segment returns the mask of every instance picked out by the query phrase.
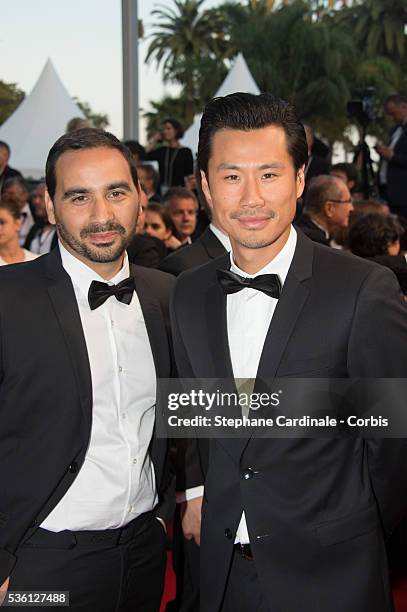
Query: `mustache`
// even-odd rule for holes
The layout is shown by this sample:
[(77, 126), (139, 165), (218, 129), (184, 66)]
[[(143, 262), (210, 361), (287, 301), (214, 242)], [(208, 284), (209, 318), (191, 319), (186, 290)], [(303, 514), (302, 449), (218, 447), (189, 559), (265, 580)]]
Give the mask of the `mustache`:
[(122, 235), (126, 235), (126, 231), (123, 226), (117, 223), (111, 222), (104, 223), (106, 224), (94, 223), (89, 225), (81, 230), (80, 235), (81, 238), (85, 238), (91, 234), (109, 232), (113, 231), (117, 232)]
[(266, 209), (262, 208), (261, 210), (254, 208), (253, 209), (236, 211), (231, 213), (230, 216), (231, 219), (239, 219), (244, 216), (245, 218), (250, 217), (256, 218), (257, 217), (268, 219), (272, 219), (276, 217), (276, 212), (271, 209)]

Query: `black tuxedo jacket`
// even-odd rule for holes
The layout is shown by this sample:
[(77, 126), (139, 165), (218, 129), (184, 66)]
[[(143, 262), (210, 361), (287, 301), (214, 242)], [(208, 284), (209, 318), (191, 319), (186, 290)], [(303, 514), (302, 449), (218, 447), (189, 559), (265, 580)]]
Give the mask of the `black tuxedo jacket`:
[(310, 217), (310, 216), (303, 212), (294, 223), (295, 227), (300, 229), (305, 235), (313, 241), (324, 245), (329, 247), (329, 241), (326, 237), (324, 231), (315, 224)]
[(148, 268), (157, 268), (160, 262), (166, 255), (167, 250), (164, 243), (160, 239), (150, 236), (142, 234), (136, 234), (127, 248), (128, 257), (130, 262)]
[(407, 205), (407, 125), (404, 125), (402, 134), (396, 144), (393, 157), (388, 161), (387, 172), (387, 195), (390, 205), (394, 210), (401, 207), (405, 209)]
[(185, 270), (199, 266), (226, 253), (226, 250), (210, 228), (207, 228), (199, 238), (192, 244), (183, 248), (179, 249), (164, 259), (159, 266), (161, 270), (165, 271), (177, 276)]
[[(62, 266), (58, 248), (50, 253), (28, 263), (2, 267), (0, 271), (0, 342), (1, 346), (0, 363), (0, 584), (10, 574), (15, 563), (18, 545), (31, 535), (60, 500), (72, 484), (83, 463), (90, 438), (92, 415), (92, 392), (91, 375), (86, 344), (71, 279)], [(158, 378), (171, 376), (168, 306), (169, 295), (175, 280), (170, 276), (158, 271), (131, 265), (146, 325)], [(159, 516), (167, 518), (171, 511), (171, 499), (164, 499), (170, 478), (167, 461), (167, 440), (153, 437), (150, 450), (155, 471), (159, 500), (165, 507), (159, 508)]]
[[(390, 531), (407, 507), (407, 449), (405, 440), (348, 438), (261, 439), (248, 436), (244, 438), (212, 439), (205, 483), (201, 541), (201, 612), (215, 612), (220, 609), (231, 559), (236, 531), (244, 508), (259, 579), (271, 610), (277, 612), (380, 612), (391, 611), (391, 597), (388, 585), (383, 530)], [(295, 254), (266, 337), (257, 373), (258, 380), (276, 377), (321, 378), (407, 377), (407, 311), (393, 274), (383, 267), (314, 243), (299, 233)], [(171, 311), (176, 362), (180, 376), (187, 378), (233, 378), (228, 344), (226, 320), (226, 298), (216, 279), (216, 269), (229, 267), (229, 258), (224, 256), (196, 270), (185, 272), (177, 281)], [(196, 441), (191, 441), (185, 465), (186, 487), (196, 486), (203, 478), (196, 461), (189, 462), (188, 454), (197, 454)]]

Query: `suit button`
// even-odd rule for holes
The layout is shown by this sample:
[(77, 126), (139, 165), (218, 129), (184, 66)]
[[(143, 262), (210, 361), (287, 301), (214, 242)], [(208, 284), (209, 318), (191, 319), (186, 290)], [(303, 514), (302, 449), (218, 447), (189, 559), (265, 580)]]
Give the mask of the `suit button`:
[(78, 466), (77, 462), (73, 461), (69, 467), (68, 470), (70, 473), (77, 473), (78, 471)]
[(254, 472), (252, 468), (247, 468), (246, 470), (242, 472), (242, 477), (244, 480), (248, 480), (250, 479), (254, 476)]
[(231, 529), (227, 528), (226, 528), (224, 532), (226, 538), (228, 539), (232, 539), (233, 535)]

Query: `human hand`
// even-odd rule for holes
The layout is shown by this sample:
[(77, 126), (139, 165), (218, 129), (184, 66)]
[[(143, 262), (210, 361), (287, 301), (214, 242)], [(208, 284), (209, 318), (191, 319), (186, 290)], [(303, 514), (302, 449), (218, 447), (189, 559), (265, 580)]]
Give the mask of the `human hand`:
[(203, 497), (202, 496), (186, 501), (181, 504), (181, 514), (182, 528), (184, 536), (187, 540), (191, 540), (193, 537), (198, 547), (200, 544), (201, 520), (202, 501)]
[(9, 586), (9, 582), (10, 578), (8, 577), (0, 587), (0, 605), (1, 607), (3, 603), (6, 596), (7, 591)]
[(394, 154), (393, 150), (389, 147), (381, 144), (376, 144), (375, 149), (380, 156), (384, 159), (386, 160), (390, 160), (393, 156)]

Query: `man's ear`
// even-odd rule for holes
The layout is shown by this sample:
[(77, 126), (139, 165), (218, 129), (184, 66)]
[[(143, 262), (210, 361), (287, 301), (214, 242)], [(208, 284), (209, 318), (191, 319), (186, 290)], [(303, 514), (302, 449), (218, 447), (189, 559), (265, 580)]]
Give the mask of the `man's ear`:
[(334, 208), (334, 204), (330, 201), (326, 201), (323, 206), (323, 211), (326, 217), (331, 218), (333, 214)]
[(305, 164), (298, 169), (296, 179), (296, 187), (297, 199), (299, 199), (302, 195), (304, 191), (305, 183)]
[(45, 204), (49, 223), (53, 225), (57, 224), (56, 223), (56, 220), (54, 210), (54, 205), (52, 200), (47, 190), (46, 189), (45, 194)]
[(210, 191), (208, 182), (206, 174), (203, 170), (200, 171), (201, 179), (201, 187), (207, 203), (210, 208), (213, 209), (213, 204)]

